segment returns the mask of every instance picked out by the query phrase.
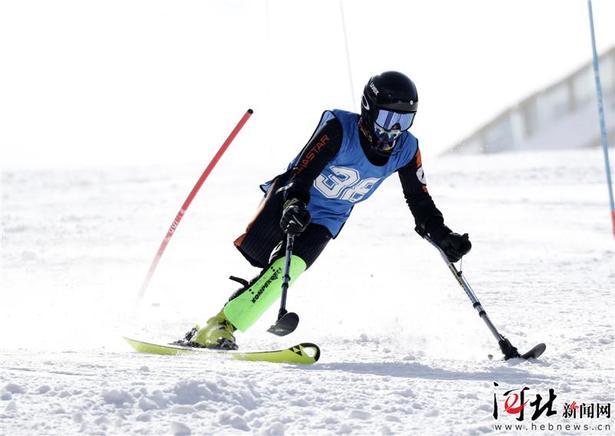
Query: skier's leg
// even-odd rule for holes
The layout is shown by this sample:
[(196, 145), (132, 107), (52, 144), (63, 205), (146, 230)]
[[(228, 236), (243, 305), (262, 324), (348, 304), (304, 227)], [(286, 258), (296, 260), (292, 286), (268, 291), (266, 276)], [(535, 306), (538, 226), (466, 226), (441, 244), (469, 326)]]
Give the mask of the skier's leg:
[[(276, 259), (253, 280), (248, 287), (245, 287), (233, 294), (231, 298), (224, 307), (223, 312), (227, 320), (235, 327), (241, 331), (245, 331), (259, 319), (262, 315), (280, 296), (284, 273), (285, 258), (281, 257)], [(289, 286), (306, 270), (306, 264), (304, 260), (298, 256), (294, 255), (291, 257), (290, 272), (290, 277)]]
[(273, 181), (261, 203), (253, 220), (249, 223), (245, 232), (234, 241), (234, 245), (252, 266), (261, 268), (265, 268), (269, 265), (271, 253), (274, 249), (284, 237), (282, 230), (279, 224), (283, 203), (283, 195), (276, 192), (283, 183), (283, 175)]
[[(190, 340), (208, 347), (236, 348), (233, 334), (235, 330), (245, 331), (259, 319), (262, 315), (280, 296), (285, 261), (284, 254), (285, 248), (281, 242), (273, 252), (271, 262), (253, 280), (233, 294), (220, 313), (210, 319), (205, 327), (199, 330)], [(291, 284), (295, 281), (300, 274), (310, 267), (323, 250), (331, 238), (331, 234), (326, 227), (312, 223), (296, 240), (290, 268)]]
[[(255, 217), (249, 224), (245, 232), (234, 241), (236, 247), (253, 266), (264, 268), (268, 268), (270, 255), (272, 251), (283, 237), (283, 233), (278, 223), (282, 207), (282, 196), (276, 193), (283, 180), (279, 177), (274, 179), (260, 204)], [(185, 339), (180, 341), (212, 348), (237, 349), (233, 333), (236, 329), (225, 317), (223, 310), (209, 319), (203, 328), (196, 327), (186, 334)]]
[[(283, 242), (273, 251), (271, 263), (248, 286), (241, 289), (231, 296), (224, 308), (224, 313), (228, 321), (239, 330), (244, 331), (257, 321), (264, 312), (280, 297), (285, 260), (284, 255), (285, 248)], [(308, 227), (305, 232), (298, 236), (295, 242), (290, 268), (290, 285), (308, 268), (309, 268), (324, 249), (331, 237), (327, 227), (313, 224)]]

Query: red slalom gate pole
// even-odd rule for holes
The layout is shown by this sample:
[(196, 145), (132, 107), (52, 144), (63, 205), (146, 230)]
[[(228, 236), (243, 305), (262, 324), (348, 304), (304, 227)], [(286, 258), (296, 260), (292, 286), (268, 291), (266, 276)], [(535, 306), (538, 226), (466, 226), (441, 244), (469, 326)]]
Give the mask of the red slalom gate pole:
[(187, 197), (176, 216), (162, 242), (154, 258), (143, 283), (138, 294), (138, 299), (141, 299), (150, 283), (152, 277), (163, 254), (170, 240), (182, 219), (186, 211), (203, 184), (226, 150), (239, 132), (253, 113), (253, 109), (248, 109), (227, 138), (208, 165)]

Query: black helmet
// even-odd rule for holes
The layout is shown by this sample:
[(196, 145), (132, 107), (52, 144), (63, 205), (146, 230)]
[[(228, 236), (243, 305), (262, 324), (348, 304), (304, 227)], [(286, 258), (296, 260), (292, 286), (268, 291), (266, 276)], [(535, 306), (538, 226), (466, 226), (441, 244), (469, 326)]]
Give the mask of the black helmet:
[(375, 151), (381, 154), (390, 154), (394, 147), (398, 137), (412, 125), (418, 106), (418, 96), (415, 84), (404, 74), (393, 71), (388, 71), (370, 78), (364, 88), (361, 107), (361, 120), (362, 126), (371, 138), (371, 144)]

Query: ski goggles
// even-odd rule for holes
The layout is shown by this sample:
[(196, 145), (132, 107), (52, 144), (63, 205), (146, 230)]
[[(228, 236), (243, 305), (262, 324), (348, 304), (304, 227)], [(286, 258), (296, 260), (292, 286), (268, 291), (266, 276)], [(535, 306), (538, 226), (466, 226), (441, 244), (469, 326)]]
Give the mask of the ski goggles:
[(391, 111), (384, 109), (380, 109), (375, 120), (375, 127), (379, 127), (387, 131), (398, 131), (402, 132), (407, 130), (411, 127), (416, 112), (402, 113)]

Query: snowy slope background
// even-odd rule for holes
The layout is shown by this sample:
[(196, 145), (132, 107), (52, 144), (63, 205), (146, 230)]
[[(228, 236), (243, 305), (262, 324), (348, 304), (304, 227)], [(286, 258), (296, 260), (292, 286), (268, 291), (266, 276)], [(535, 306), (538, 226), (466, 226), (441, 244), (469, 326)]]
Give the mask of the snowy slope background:
[[(435, 158), (440, 152), (502, 110), (586, 63), (590, 52), (586, 2), (539, 1), (355, 0), (343, 2), (348, 42), (347, 54), (339, 1), (234, 0), (216, 1), (109, 0), (102, 2), (24, 0), (0, 3), (0, 257), (0, 435), (133, 434), (478, 434), (494, 432), (493, 394), (527, 386), (545, 398), (550, 387), (557, 393), (558, 416), (538, 419), (542, 423), (566, 423), (561, 410), (565, 402), (613, 403), (615, 354), (615, 252), (610, 227), (602, 158), (598, 150)], [(309, 368), (258, 363), (225, 362), (193, 356), (170, 358), (134, 354), (121, 336), (171, 341), (217, 311), (237, 285), (226, 278), (231, 274), (248, 278), (256, 274), (231, 245), (252, 217), (261, 197), (257, 185), (281, 171), (308, 139), (324, 108), (356, 109), (361, 87), (372, 74), (391, 69), (407, 72), (418, 85), (422, 105), (412, 131), (420, 138), (429, 187), (451, 228), (470, 234), (474, 247), (462, 267), (493, 321), (522, 351), (543, 340), (549, 347), (539, 363), (502, 362), (492, 337), (434, 249), (417, 237), (397, 179), (392, 176), (368, 202), (358, 206), (340, 236), (291, 290), (288, 306), (302, 317), (297, 332), (281, 339), (264, 332), (275, 317), (275, 308), (238, 341), (243, 349), (282, 347), (309, 340), (322, 346), (321, 362)], [(134, 298), (162, 238), (189, 190), (239, 117), (250, 106), (256, 111), (199, 193), (169, 245), (144, 300), (135, 308)], [(593, 0), (599, 52), (615, 44), (614, 2)], [(610, 434), (594, 427), (608, 420), (580, 420), (593, 427), (582, 434)]]
[[(200, 173), (202, 165), (137, 166), (39, 170), (7, 169), (2, 172), (2, 304), (0, 308), (0, 434), (236, 434), (479, 434), (493, 432), (493, 382), (510, 389), (527, 386), (545, 396), (550, 387), (558, 394), (558, 415), (541, 422), (562, 423), (563, 401), (613, 403), (615, 345), (614, 314), (615, 253), (610, 227), (600, 150), (513, 154), (436, 159), (425, 163), (430, 189), (452, 229), (470, 233), (474, 246), (462, 267), (494, 322), (522, 351), (543, 340), (549, 346), (543, 358), (534, 363), (500, 361), (497, 346), (436, 252), (415, 234), (396, 178), (388, 180), (369, 202), (359, 205), (341, 235), (292, 289), (288, 305), (302, 316), (297, 332), (281, 339), (264, 332), (276, 315), (273, 309), (248, 333), (237, 335), (243, 349), (285, 346), (313, 340), (322, 347), (321, 362), (309, 368), (261, 363), (225, 362), (193, 356), (172, 358), (134, 354), (121, 338), (122, 334), (171, 341), (216, 311), (236, 286), (225, 278), (230, 274), (248, 277), (258, 272), (246, 264), (230, 243), (250, 218), (261, 196), (256, 185), (272, 174), (237, 158), (246, 141), (239, 139), (196, 199), (170, 244), (143, 303), (134, 311), (132, 302), (160, 240), (184, 196)], [(580, 421), (592, 425), (614, 422), (596, 419)]]

